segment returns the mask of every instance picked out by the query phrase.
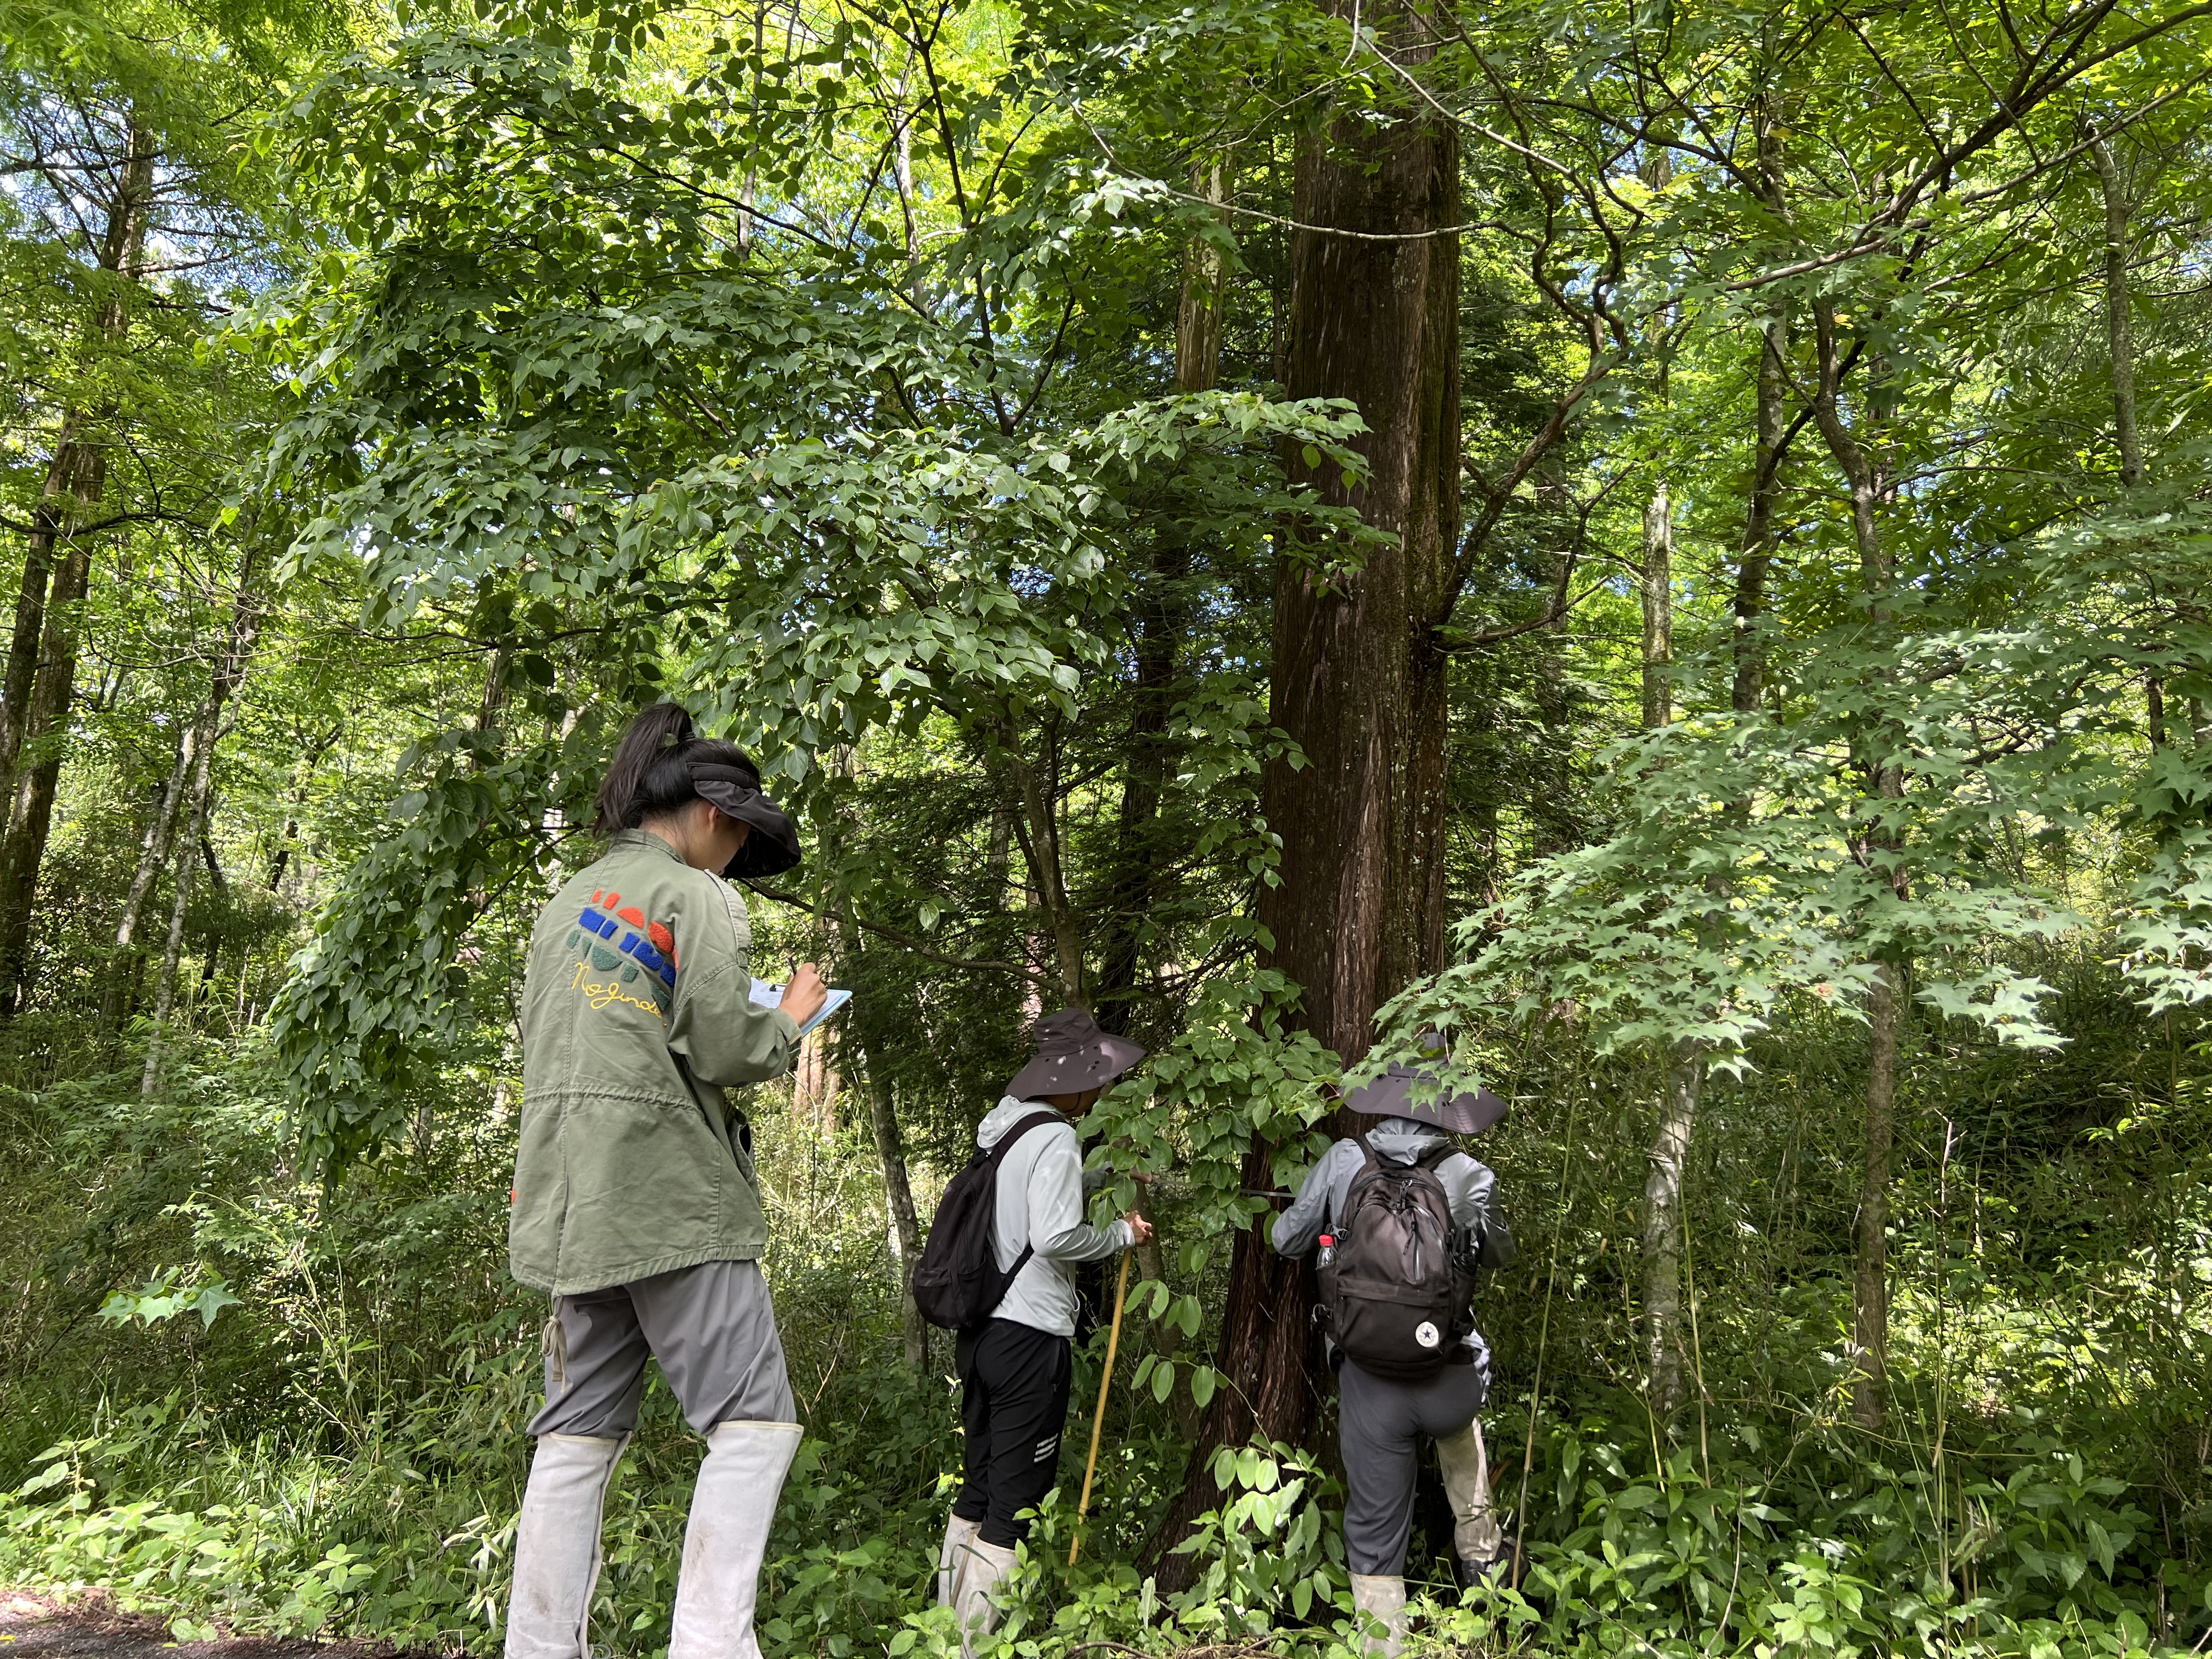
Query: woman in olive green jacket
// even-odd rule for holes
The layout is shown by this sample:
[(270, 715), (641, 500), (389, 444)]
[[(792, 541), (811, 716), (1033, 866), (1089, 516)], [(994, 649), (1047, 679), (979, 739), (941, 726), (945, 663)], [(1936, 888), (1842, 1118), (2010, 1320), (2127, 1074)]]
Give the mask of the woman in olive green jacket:
[(627, 730), (599, 795), (599, 832), (611, 838), (605, 855), (572, 878), (540, 915), (531, 944), (523, 1012), (524, 1093), (510, 1230), (510, 1264), (516, 1279), (553, 1295), (544, 1340), (547, 1403), (529, 1426), (538, 1442), (518, 1530), (506, 1643), (507, 1659), (587, 1659), (586, 1620), (599, 1569), (603, 1495), (637, 1417), (647, 1356), (656, 1357), (689, 1421), (709, 1443), (693, 1498), (678, 1589), (670, 1659), (757, 1659), (752, 1615), (757, 1576), (779, 1492), (800, 1436), (773, 1310), (758, 1262), (766, 1239), (747, 1127), (722, 1091), (788, 1072), (803, 1025), (826, 994), (811, 963), (797, 969), (777, 1009), (752, 1001), (749, 920), (731, 876), (774, 874), (799, 862), (796, 830), (761, 788), (757, 768), (733, 744), (696, 738), (683, 709), (665, 703), (644, 710)]

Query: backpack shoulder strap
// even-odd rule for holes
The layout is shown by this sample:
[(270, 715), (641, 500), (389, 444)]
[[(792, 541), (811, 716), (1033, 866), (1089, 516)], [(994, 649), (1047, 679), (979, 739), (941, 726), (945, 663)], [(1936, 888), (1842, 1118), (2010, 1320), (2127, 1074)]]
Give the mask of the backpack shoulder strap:
[(1447, 1140), (1421, 1156), (1416, 1162), (1419, 1167), (1434, 1173), (1439, 1171), (1442, 1164), (1450, 1158), (1459, 1153), (1460, 1150), (1453, 1142)]
[(1383, 1166), (1364, 1132), (1350, 1138), (1362, 1153), (1362, 1165), (1354, 1171), (1344, 1188), (1343, 1213), (1336, 1218), (1339, 1226), (1348, 1225), (1362, 1190), (1383, 1174)]
[[(1066, 1121), (1059, 1112), (1046, 1108), (1019, 1119), (991, 1150), (988, 1158), (990, 1182), (995, 1189), (997, 1174), (1005, 1157), (1016, 1142), (1033, 1130)], [(1001, 1290), (993, 1300), (992, 1312), (1032, 1259), (1036, 1249), (1033, 1240), (1025, 1243), (1012, 1266), (998, 1277)]]
[(1018, 1121), (987, 1154), (982, 1155), (994, 1170), (1014, 1145), (1032, 1130), (1064, 1121), (1058, 1112), (1046, 1109), (1030, 1114)]

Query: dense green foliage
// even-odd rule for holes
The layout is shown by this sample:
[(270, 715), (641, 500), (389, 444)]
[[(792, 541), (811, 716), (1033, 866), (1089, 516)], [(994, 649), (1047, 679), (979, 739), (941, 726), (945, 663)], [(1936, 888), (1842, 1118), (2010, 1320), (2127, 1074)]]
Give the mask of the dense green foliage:
[[(1083, 1435), (1040, 1522), (1006, 1638), (1031, 1656), (1095, 1644), (1346, 1652), (1334, 1439), (1197, 1448), (1213, 1508), (1188, 1540), (1153, 1538), (1219, 1390), (1231, 1240), (1266, 1207), (1248, 1160), (1291, 1182), (1327, 1133), (1326, 1085), (1367, 1059), (1316, 1042), (1257, 913), (1282, 861), (1261, 777), (1300, 760), (1279, 727), (1277, 562), (1342, 584), (1390, 537), (1315, 491), (1367, 469), (1358, 410), (1285, 395), (1301, 171), (1332, 131), (1433, 121), (1456, 131), (1462, 595), (1451, 624), (1444, 902), (1453, 958), (1382, 1011), (1383, 1048), (1435, 1026), (1515, 1111), (1486, 1143), (1522, 1253), (1480, 1294), (1498, 1363), (1490, 1451), (1530, 1569), (1517, 1595), (1459, 1596), (1426, 1486), (1413, 1558), (1421, 1644), (1618, 1654), (1978, 1653), (2088, 1659), (2201, 1649), (2212, 1620), (2212, 786), (2206, 20), (2185, 6), (1389, 7), (1071, 3), (325, 7), (0, 0), (1, 575), (35, 603), (1, 693), (0, 957), (10, 883), (36, 896), (1, 1023), (0, 1580), (109, 1585), (177, 1628), (348, 1632), (480, 1653), (496, 1650), (544, 1305), (504, 1276), (523, 941), (552, 885), (592, 855), (587, 804), (622, 720), (665, 695), (751, 748), (805, 830), (807, 863), (750, 897), (762, 964), (816, 958), (857, 997), (795, 1079), (755, 1092), (774, 1285), (808, 1435), (777, 1518), (762, 1626), (770, 1656), (957, 1650), (928, 1588), (960, 1445), (945, 1338), (908, 1358), (903, 1183), (927, 1212), (1044, 1007), (1080, 997), (1156, 1057), (1096, 1109), (1096, 1156), (1153, 1215), (1079, 1566), (1065, 1562)], [(657, 1382), (614, 1492), (597, 1638), (613, 1653), (662, 1651), (696, 1444)], [(1083, 1348), (1076, 1395), (1096, 1399), (1103, 1337)]]

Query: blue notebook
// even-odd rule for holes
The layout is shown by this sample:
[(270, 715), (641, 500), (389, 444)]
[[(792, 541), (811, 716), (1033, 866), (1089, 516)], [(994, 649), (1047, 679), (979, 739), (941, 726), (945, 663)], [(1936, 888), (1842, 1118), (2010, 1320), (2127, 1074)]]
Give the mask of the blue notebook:
[[(852, 992), (847, 989), (830, 988), (823, 1006), (814, 1017), (799, 1028), (799, 1034), (802, 1038), (813, 1030), (851, 1000)], [(750, 1000), (757, 1005), (768, 1007), (779, 1007), (784, 991), (784, 986), (754, 977), (751, 981)]]

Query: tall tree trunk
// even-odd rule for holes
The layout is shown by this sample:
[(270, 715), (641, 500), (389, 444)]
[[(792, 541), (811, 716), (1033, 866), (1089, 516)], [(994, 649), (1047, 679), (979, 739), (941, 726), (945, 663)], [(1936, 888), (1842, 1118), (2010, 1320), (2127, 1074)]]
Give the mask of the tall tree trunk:
[(1084, 945), (1065, 880), (1055, 793), (1034, 762), (1020, 750), (1020, 732), (1010, 720), (1000, 733), (999, 764), (1009, 780), (1021, 811), (1013, 826), (1030, 871), (1031, 888), (1046, 916), (1063, 1006), (1090, 1007), (1085, 983)]
[[(1886, 1237), (1900, 1013), (1893, 963), (1879, 961), (1869, 1005), (1869, 1035), (1863, 1165), (1855, 1274), (1855, 1414), (1863, 1427), (1877, 1429), (1885, 1417), (1887, 1334)], [(1818, 378), (1811, 411), (1850, 489), (1853, 529), (1871, 624), (1882, 629), (1893, 617), (1894, 562), (1881, 538), (1878, 515), (1886, 484), (1873, 447), (1891, 404), (1877, 363), (1871, 372), (1867, 416), (1870, 441), (1862, 443), (1843, 418), (1838, 395), (1843, 368), (1833, 301), (1821, 299), (1814, 303)], [(1885, 804), (1903, 799), (1902, 769), (1894, 757), (1900, 738), (1878, 720), (1870, 724), (1860, 755), (1875, 799)], [(1878, 813), (1866, 831), (1860, 854), (1865, 863), (1898, 850), (1898, 830)], [(1902, 861), (1893, 860), (1892, 886), (1900, 898), (1909, 891)]]
[(137, 971), (133, 960), (143, 906), (168, 855), (178, 811), (189, 794), (190, 781), (199, 775), (201, 757), (210, 759), (221, 730), (223, 712), (247, 672), (261, 620), (258, 575), (261, 549), (250, 520), (222, 651), (210, 668), (209, 686), (181, 741), (176, 767), (165, 790), (155, 822), (148, 830), (115, 936), (115, 947), (102, 993), (101, 1030), (110, 1035), (120, 1029)]
[[(1322, 1042), (1350, 1061), (1370, 1046), (1376, 1006), (1443, 958), (1447, 660), (1435, 634), (1447, 608), (1459, 524), (1458, 239), (1436, 232), (1459, 222), (1455, 133), (1411, 106), (1390, 121), (1346, 118), (1301, 143), (1297, 161), (1291, 308), (1285, 378), (1290, 397), (1352, 398), (1370, 429), (1358, 441), (1371, 468), (1365, 483), (1347, 490), (1336, 468), (1286, 456), (1290, 475), (1328, 501), (1349, 503), (1390, 540), (1367, 550), (1358, 570), (1329, 568), (1340, 550), (1313, 544), (1303, 526), (1284, 526), (1275, 578), (1271, 716), (1304, 752), (1304, 769), (1273, 763), (1263, 781), (1264, 810), (1282, 843), (1281, 885), (1263, 890), (1259, 917), (1273, 939), (1272, 963), (1302, 988), (1301, 1020)], [(1260, 1436), (1296, 1443), (1310, 1430), (1317, 1393), (1310, 1267), (1271, 1254), (1260, 1219), (1236, 1238), (1219, 1363), (1227, 1380), (1210, 1403), (1182, 1486), (1151, 1546), (1152, 1564), (1164, 1587), (1186, 1583), (1193, 1558), (1165, 1553), (1219, 1498), (1206, 1471), (1212, 1449)], [(1362, 17), (1396, 62), (1418, 58), (1428, 35), (1413, 8), (1385, 3)], [(1273, 1187), (1273, 1146), (1255, 1137), (1243, 1164), (1246, 1186)], [(1355, 240), (1323, 227), (1400, 239)]]
[(197, 720), (180, 736), (176, 758), (151, 819), (143, 835), (141, 852), (117, 927), (113, 952), (107, 965), (101, 993), (100, 1027), (102, 1036), (112, 1036), (122, 1025), (130, 987), (135, 976), (133, 959), (137, 930), (146, 901), (172, 850), (176, 814), (192, 763), (198, 729)]
[[(1188, 626), (1189, 605), (1183, 587), (1191, 567), (1191, 548), (1176, 526), (1168, 526), (1155, 538), (1136, 615), (1132, 716), (1111, 873), (1104, 885), (1109, 897), (1093, 1001), (1102, 1025), (1118, 1033), (1128, 1030), (1143, 927), (1165, 862), (1158, 837), (1158, 815), (1173, 759), (1164, 741), (1178, 669), (1178, 646)], [(1174, 387), (1180, 394), (1209, 391), (1218, 385), (1226, 266), (1218, 246), (1196, 238), (1187, 249), (1177, 317)], [(1218, 161), (1193, 169), (1194, 191), (1217, 203), (1226, 200), (1224, 164)]]
[[(862, 1073), (888, 1218), (887, 1238), (900, 1285), (904, 1354), (908, 1366), (919, 1374), (927, 1366), (928, 1329), (912, 1294), (911, 1279), (923, 1244), (896, 1109), (896, 1097), (887, 1067), (879, 1063), (886, 1042), (884, 1032), (854, 1018), (848, 1022), (845, 1038), (853, 1043)], [(855, 959), (859, 930), (843, 919), (848, 962)]]
[(1672, 658), (1672, 533), (1671, 503), (1666, 480), (1656, 481), (1644, 518), (1644, 565), (1641, 578), (1642, 623), (1642, 724), (1650, 730), (1671, 723), (1671, 687), (1668, 676)]
[[(201, 966), (200, 988), (203, 996), (211, 988), (219, 970), (223, 939), (222, 920), (231, 909), (231, 890), (210, 835), (204, 828), (199, 842), (199, 850), (216, 903), (215, 914), (210, 916)], [(211, 796), (206, 817), (211, 819), (213, 803)]]
[[(1644, 1228), (1644, 1305), (1652, 1410), (1663, 1422), (1682, 1405), (1685, 1352), (1681, 1338), (1681, 1270), (1685, 1223), (1681, 1199), (1684, 1170), (1705, 1070), (1705, 1046), (1692, 1040), (1672, 1045), (1665, 1053), (1657, 1121), (1649, 1151)], [(1671, 721), (1671, 700), (1666, 673), (1671, 657), (1671, 506), (1663, 480), (1656, 486), (1644, 520), (1643, 592), (1644, 725), (1650, 730)]]
[[(754, 39), (750, 70), (751, 84), (746, 130), (749, 134), (758, 133), (766, 15), (769, 7), (766, 0), (758, 0), (754, 8)], [(737, 228), (737, 245), (740, 258), (749, 258), (755, 236), (753, 209), (756, 205), (759, 169), (757, 161), (749, 164), (740, 194), (741, 210)]]
[[(899, 1282), (905, 1360), (909, 1369), (920, 1375), (927, 1365), (929, 1329), (914, 1299), (911, 1280), (923, 1245), (896, 1106), (896, 1095), (887, 1060), (909, 1011), (879, 996), (858, 998), (845, 1017), (842, 1037), (850, 1043), (861, 1072), (887, 1216), (886, 1241)], [(835, 910), (842, 962), (855, 983), (888, 985), (891, 976), (868, 974), (866, 945), (848, 896), (839, 900)], [(841, 748), (835, 763), (841, 771), (850, 771), (851, 750)], [(834, 865), (835, 847), (824, 848)], [(842, 842), (842, 827), (832, 831)]]
[(2106, 232), (2104, 258), (2109, 354), (2113, 392), (2116, 436), (2120, 453), (2122, 483), (2130, 487), (2143, 482), (2145, 471), (2137, 428), (2129, 271), (2130, 210), (2117, 163), (2107, 140), (2099, 135), (2091, 138), (2087, 149), (2098, 175), (2105, 210)]
[(64, 419), (40, 501), (33, 512), (22, 578), (16, 601), (3, 683), (0, 683), (0, 787), (11, 796), (37, 668), (56, 549), (61, 538), (66, 534), (76, 501), (76, 473), (82, 457), (74, 419)]
[[(27, 971), (31, 916), (63, 760), (67, 721), (74, 696), (82, 607), (88, 585), (92, 543), (82, 528), (104, 494), (107, 467), (105, 447), (81, 433), (75, 416), (65, 416), (53, 466), (33, 526), (0, 714), (0, 760), (8, 769), (9, 816), (0, 845), (0, 1017), (12, 1015), (21, 1005)], [(152, 134), (133, 118), (99, 246), (98, 265), (120, 279), (99, 307), (93, 330), (111, 349), (125, 343), (131, 314), (124, 289), (141, 280), (155, 156)], [(27, 696), (15, 696), (21, 668), (15, 646), (31, 631), (39, 641)], [(41, 606), (34, 601), (34, 570), (52, 568), (51, 589)], [(57, 473), (67, 477), (65, 489), (51, 489)]]
[(1686, 1223), (1682, 1200), (1684, 1173), (1706, 1067), (1703, 1044), (1686, 1039), (1668, 1052), (1657, 1126), (1649, 1152), (1644, 1220), (1644, 1304), (1652, 1409), (1663, 1422), (1679, 1410), (1685, 1399), (1681, 1304), (1682, 1263)]
[[(1102, 1025), (1125, 1035), (1131, 1025), (1143, 927), (1167, 860), (1159, 832), (1159, 812), (1173, 759), (1164, 739), (1179, 667), (1178, 647), (1189, 624), (1189, 605), (1183, 587), (1193, 562), (1188, 542), (1171, 526), (1154, 542), (1146, 591), (1137, 612), (1132, 720), (1098, 976), (1093, 999)], [(1186, 249), (1176, 323), (1174, 388), (1179, 394), (1211, 391), (1218, 386), (1227, 264), (1218, 246), (1196, 237)], [(1192, 191), (1217, 204), (1227, 201), (1227, 164), (1218, 157), (1192, 168)], [(1146, 1282), (1165, 1283), (1165, 1255), (1158, 1233), (1135, 1249), (1139, 1273)], [(1179, 1327), (1154, 1322), (1150, 1336), (1155, 1352), (1173, 1360), (1182, 1347)], [(1180, 1431), (1187, 1439), (1197, 1433), (1200, 1413), (1187, 1393), (1179, 1390), (1171, 1400)]]
[[(17, 771), (4, 839), (0, 841), (0, 1015), (11, 1015), (21, 1007), (29, 972), (29, 934), (39, 872), (51, 828), (52, 813), (64, 753), (67, 720), (73, 699), (82, 605), (87, 589), (91, 549), (90, 538), (73, 538), (67, 544), (55, 576), (41, 641), (40, 666), (26, 714), (24, 752)], [(99, 462), (100, 452), (86, 451), (88, 461)]]
[(186, 915), (197, 869), (204, 854), (218, 883), (222, 878), (208, 840), (213, 787), (213, 760), (220, 735), (222, 710), (244, 678), (261, 624), (257, 582), (260, 547), (249, 528), (224, 648), (211, 672), (210, 687), (196, 716), (194, 753), (185, 797), (185, 828), (179, 840), (172, 915), (156, 992), (141, 1094), (150, 1097), (157, 1088), (167, 1027), (173, 1002)]
[(1789, 433), (1785, 418), (1787, 318), (1778, 310), (1765, 320), (1759, 337), (1755, 398), (1754, 470), (1747, 506), (1746, 526), (1733, 596), (1733, 675), (1730, 707), (1740, 714), (1759, 708), (1767, 684), (1766, 644), (1761, 633), (1769, 579), (1777, 544), (1780, 476)]
[[(1766, 645), (1761, 633), (1769, 579), (1777, 544), (1781, 470), (1789, 439), (1785, 405), (1788, 391), (1789, 316), (1786, 301), (1778, 300), (1762, 321), (1756, 351), (1753, 467), (1733, 600), (1733, 679), (1730, 707), (1740, 714), (1759, 708), (1767, 679)], [(1771, 77), (1755, 103), (1753, 195), (1778, 221), (1787, 217), (1782, 106)]]
[(196, 758), (187, 788), (190, 812), (185, 834), (179, 837), (172, 915), (156, 988), (151, 1028), (141, 1085), (141, 1097), (150, 1097), (156, 1091), (164, 1051), (164, 1041), (174, 1000), (190, 900), (198, 865), (198, 843), (206, 830), (208, 805), (211, 790), (213, 743), (204, 744)]
[(1853, 1405), (1855, 1417), (1866, 1429), (1879, 1429), (1885, 1417), (1887, 1341), (1887, 1234), (1899, 1018), (1894, 971), (1888, 963), (1879, 963), (1868, 1005), (1869, 1051), (1865, 1115), (1863, 1180), (1857, 1212), (1854, 1290), (1855, 1294)]
[[(1174, 380), (1176, 392), (1185, 393), (1209, 391), (1218, 387), (1223, 330), (1226, 264), (1220, 247), (1202, 237), (1194, 239), (1187, 247), (1178, 307)], [(1226, 159), (1217, 155), (1210, 164), (1193, 167), (1192, 191), (1216, 204), (1226, 203), (1229, 180)]]

